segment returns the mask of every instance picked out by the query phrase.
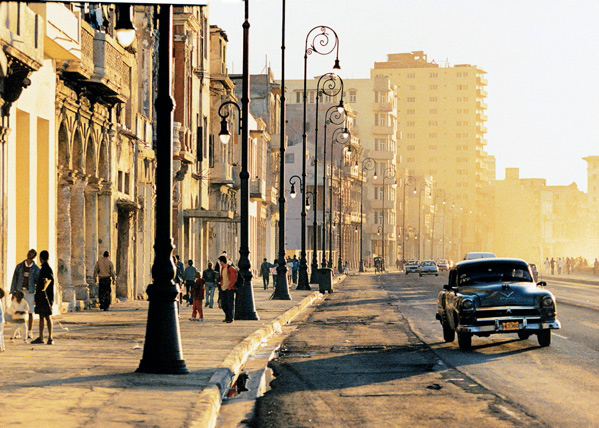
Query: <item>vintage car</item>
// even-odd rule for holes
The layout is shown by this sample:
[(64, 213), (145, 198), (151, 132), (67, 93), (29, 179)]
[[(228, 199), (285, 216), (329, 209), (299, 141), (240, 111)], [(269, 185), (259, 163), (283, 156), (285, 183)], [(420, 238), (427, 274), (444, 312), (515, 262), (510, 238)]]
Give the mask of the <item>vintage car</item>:
[(549, 346), (551, 342), (551, 330), (560, 328), (560, 323), (557, 319), (556, 301), (553, 295), (545, 289), (546, 282), (535, 283), (529, 265), (524, 260), (507, 258), (486, 258), (457, 263), (449, 272), (448, 283), (438, 295), (436, 317), (442, 325), (444, 341), (453, 342), (457, 333), (459, 348), (465, 350), (470, 349), (473, 335), (485, 337), (496, 333), (517, 333), (521, 340), (527, 339), (531, 334), (536, 334), (540, 346)]
[(439, 271), (445, 271), (449, 270), (450, 266), (450, 264), (448, 260), (446, 259), (441, 259), (437, 261), (437, 264)]
[(418, 273), (419, 265), (419, 261), (417, 260), (408, 260), (405, 264), (404, 268), (406, 276), (410, 273)]
[(433, 275), (438, 276), (439, 270), (435, 261), (431, 260), (423, 260), (425, 261), (421, 261), (418, 267), (418, 271), (420, 278), (424, 275)]

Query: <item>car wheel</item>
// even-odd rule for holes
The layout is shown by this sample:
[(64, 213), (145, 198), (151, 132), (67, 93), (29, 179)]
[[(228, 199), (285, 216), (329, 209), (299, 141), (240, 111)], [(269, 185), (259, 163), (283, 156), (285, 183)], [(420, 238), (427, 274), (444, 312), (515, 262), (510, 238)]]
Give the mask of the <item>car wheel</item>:
[(527, 340), (529, 338), (530, 334), (528, 331), (518, 331), (518, 335), (519, 339), (523, 340)]
[(438, 274), (435, 274), (435, 276), (438, 276)]
[(543, 329), (538, 332), (537, 335), (538, 342), (541, 347), (545, 347), (550, 346), (551, 342), (551, 330), (549, 329)]
[(422, 274), (419, 274), (419, 277), (422, 277)]
[(444, 341), (450, 343), (448, 342), (453, 342), (455, 339), (455, 332), (451, 327), (447, 321), (443, 321), (442, 324)]
[(405, 275), (408, 275), (408, 272), (406, 270)]
[(472, 345), (472, 334), (467, 332), (457, 332), (459, 348), (462, 350), (467, 351), (465, 350), (470, 350)]

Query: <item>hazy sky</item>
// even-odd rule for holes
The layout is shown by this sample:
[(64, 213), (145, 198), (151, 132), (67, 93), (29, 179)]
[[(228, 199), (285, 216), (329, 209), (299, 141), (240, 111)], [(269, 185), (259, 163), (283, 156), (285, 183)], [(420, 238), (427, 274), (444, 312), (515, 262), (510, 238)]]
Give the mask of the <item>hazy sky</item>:
[[(546, 178), (549, 185), (563, 185), (575, 182), (586, 192), (586, 164), (581, 157), (599, 154), (599, 2), (590, 0), (452, 0), (288, 0), (286, 26), (286, 79), (303, 78), (303, 59), (306, 34), (315, 26), (326, 25), (336, 30), (340, 40), (341, 77), (367, 79), (375, 61), (385, 61), (387, 54), (421, 50), (438, 63), (478, 65), (488, 72), (488, 152), (497, 157), (497, 177), (502, 180), (506, 167), (519, 167), (522, 178)], [(280, 78), (281, 58), (281, 0), (250, 0), (250, 73), (262, 73), (267, 63), (273, 68), (276, 79)], [(228, 62), (230, 72), (240, 73), (242, 60), (242, 29), (244, 6), (242, 0), (210, 0), (210, 22), (226, 30), (229, 37)], [(308, 76), (317, 76), (330, 70), (334, 57), (313, 54), (308, 58)]]

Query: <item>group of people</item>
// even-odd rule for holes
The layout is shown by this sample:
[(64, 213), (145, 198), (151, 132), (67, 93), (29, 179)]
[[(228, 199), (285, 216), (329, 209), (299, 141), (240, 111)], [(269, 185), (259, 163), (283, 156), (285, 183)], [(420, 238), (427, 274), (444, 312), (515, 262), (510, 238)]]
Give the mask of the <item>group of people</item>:
[[(573, 272), (577, 272), (588, 266), (588, 262), (585, 258), (581, 257), (573, 258), (575, 257), (559, 257), (557, 258), (553, 257), (550, 259), (546, 258), (544, 262), (545, 268), (545, 272), (552, 275), (560, 275), (563, 273), (570, 275)], [(595, 271), (599, 266), (599, 262), (595, 261), (597, 266), (594, 266)]]
[[(46, 250), (39, 252), (40, 267), (34, 262), (38, 252), (34, 249), (30, 249), (27, 254), (27, 258), (16, 266), (11, 283), (10, 296), (10, 303), (6, 312), (12, 316), (12, 321), (15, 325), (12, 338), (17, 338), (22, 332), (24, 342), (27, 343), (29, 339), (32, 339), (30, 343), (37, 344), (46, 343), (50, 345), (54, 344), (52, 333), (52, 308), (54, 300), (54, 281), (53, 272), (48, 263), (49, 254)], [(6, 292), (0, 288), (0, 352), (5, 351), (4, 334), (5, 316), (2, 301)], [(33, 339), (33, 313), (39, 315), (39, 337)], [(44, 329), (47, 325), (48, 337), (47, 342), (44, 342)]]
[[(266, 258), (264, 258), (259, 271), (259, 276), (262, 277), (263, 281), (264, 290), (267, 290), (269, 285), (270, 275), (273, 277), (273, 288), (277, 287), (276, 286), (278, 261), (275, 259), (273, 263), (268, 262)], [(296, 255), (292, 257), (287, 257), (286, 262), (288, 283), (298, 284), (298, 274), (300, 267), (300, 262)]]
[(239, 271), (228, 259), (224, 252), (218, 259), (216, 270), (213, 266), (212, 262), (208, 262), (206, 269), (201, 274), (193, 264), (193, 260), (188, 260), (186, 267), (177, 254), (174, 259), (176, 269), (175, 282), (180, 286), (179, 305), (186, 301), (187, 305), (192, 307), (191, 321), (204, 321), (203, 307), (213, 308), (215, 300), (215, 291), (219, 290), (216, 299), (217, 305), (222, 309), (225, 315), (223, 322), (231, 323), (234, 319), (235, 292), (239, 286)]

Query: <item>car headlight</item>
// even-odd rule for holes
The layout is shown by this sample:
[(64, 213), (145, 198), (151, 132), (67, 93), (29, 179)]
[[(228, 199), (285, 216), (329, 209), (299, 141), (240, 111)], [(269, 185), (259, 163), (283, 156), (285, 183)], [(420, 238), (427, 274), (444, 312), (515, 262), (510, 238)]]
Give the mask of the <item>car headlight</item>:
[(554, 303), (552, 297), (548, 296), (546, 296), (542, 298), (541, 303), (544, 308), (548, 308), (554, 306)]
[(472, 309), (474, 306), (474, 302), (473, 304), (472, 300), (466, 299), (464, 299), (461, 304), (461, 308), (467, 310)]

